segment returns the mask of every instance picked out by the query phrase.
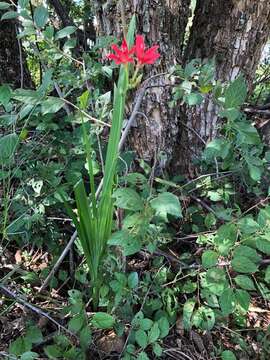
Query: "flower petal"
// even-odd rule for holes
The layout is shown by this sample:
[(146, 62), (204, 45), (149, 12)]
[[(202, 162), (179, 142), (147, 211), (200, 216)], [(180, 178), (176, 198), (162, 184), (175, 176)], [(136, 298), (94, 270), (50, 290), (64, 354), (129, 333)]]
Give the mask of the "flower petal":
[(112, 44), (111, 46), (112, 50), (114, 50), (117, 55), (123, 54), (122, 53), (122, 52), (120, 48), (115, 44)]
[(136, 38), (135, 46), (136, 50), (136, 54), (138, 58), (141, 58), (143, 56), (145, 47), (144, 38), (142, 35), (137, 35)]
[(128, 47), (125, 37), (122, 42), (121, 49), (123, 52), (127, 53), (128, 51)]

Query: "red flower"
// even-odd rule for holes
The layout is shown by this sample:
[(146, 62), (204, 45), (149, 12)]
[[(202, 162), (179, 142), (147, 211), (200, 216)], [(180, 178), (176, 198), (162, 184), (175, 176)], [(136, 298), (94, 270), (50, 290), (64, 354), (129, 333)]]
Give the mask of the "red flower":
[(139, 64), (153, 64), (160, 56), (160, 55), (157, 51), (157, 49), (160, 47), (156, 45), (146, 50), (145, 48), (144, 37), (141, 35), (137, 35), (136, 38), (135, 47), (135, 51)]
[(125, 39), (124, 38), (121, 46), (120, 48), (116, 45), (114, 44), (110, 47), (114, 50), (115, 54), (112, 53), (107, 56), (108, 58), (109, 59), (114, 60), (117, 65), (122, 64), (131, 63), (133, 62), (133, 58), (130, 56), (133, 55), (135, 51), (135, 47), (132, 47), (129, 51), (127, 43)]

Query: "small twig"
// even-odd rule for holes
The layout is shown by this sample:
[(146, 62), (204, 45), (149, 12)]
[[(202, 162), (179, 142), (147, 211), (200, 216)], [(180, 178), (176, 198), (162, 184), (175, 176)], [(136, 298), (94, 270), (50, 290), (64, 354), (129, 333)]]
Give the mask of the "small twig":
[[(19, 52), (20, 66), (20, 88), (23, 88), (24, 82), (24, 73), (23, 58), (21, 42), (22, 41), (18, 38), (17, 39)], [(18, 36), (18, 30), (17, 25), (15, 25), (16, 35)]]
[(48, 285), (51, 279), (57, 271), (59, 267), (63, 261), (73, 244), (77, 236), (77, 232), (75, 231), (71, 237), (64, 250), (60, 256), (50, 272), (44, 282), (40, 288), (38, 292), (42, 292)]
[(190, 197), (191, 198), (197, 202), (204, 208), (208, 211), (214, 213), (212, 214), (216, 215), (215, 211), (208, 205), (202, 200), (193, 195), (189, 195)]
[(88, 113), (81, 109), (77, 106), (68, 100), (62, 97), (60, 97), (64, 102), (77, 110), (82, 114), (88, 118), (90, 120), (98, 124), (99, 125), (105, 126), (107, 127), (111, 127), (111, 125), (100, 120), (88, 114)]
[[(54, 86), (57, 93), (59, 97), (59, 98), (63, 99), (63, 94), (57, 82), (55, 80), (54, 82)], [(68, 105), (65, 102), (64, 107), (64, 108), (68, 116), (71, 115), (71, 112)]]
[(259, 202), (252, 206), (244, 212), (241, 215), (241, 217), (245, 215), (251, 211), (252, 210), (260, 206), (261, 204), (262, 206), (265, 202), (270, 200), (270, 196), (267, 196), (266, 198), (259, 201)]
[(47, 217), (48, 220), (51, 220), (65, 222), (72, 222), (72, 219), (68, 218), (56, 217)]
[(270, 109), (270, 103), (267, 103), (263, 105), (258, 105), (254, 108), (260, 110), (265, 110)]
[(187, 129), (192, 132), (200, 139), (202, 143), (206, 146), (206, 142), (197, 131), (188, 125), (186, 124), (182, 121), (179, 122)]
[(101, 165), (102, 173), (104, 177), (105, 170), (104, 161), (104, 160), (102, 152), (102, 149), (100, 139), (98, 132), (96, 134), (98, 146), (99, 153)]
[(189, 360), (194, 360), (194, 358), (192, 358), (183, 352), (178, 348), (169, 348), (171, 349), (163, 350), (163, 353), (167, 354), (170, 358), (171, 357), (175, 359), (176, 358), (174, 354), (175, 353), (181, 356), (182, 356), (182, 358)]
[(169, 261), (178, 265), (180, 269), (184, 270), (191, 269), (196, 269), (200, 268), (200, 265), (196, 264), (192, 264), (188, 265), (185, 263), (181, 261), (176, 257), (161, 250), (157, 249), (158, 250), (154, 251), (154, 255), (158, 256), (162, 256), (166, 258)]
[(20, 295), (16, 294), (4, 285), (0, 284), (0, 291), (5, 295), (13, 299), (17, 302), (20, 303), (27, 308), (36, 313), (40, 316), (46, 318), (53, 323), (60, 329), (64, 331), (70, 335), (78, 339), (76, 335), (68, 329), (66, 328), (54, 319), (48, 314), (41, 309), (31, 304), (22, 298)]
[[(214, 176), (216, 175), (216, 171), (215, 173), (210, 173), (201, 175), (198, 177), (194, 179), (192, 179), (186, 183), (179, 187), (183, 188), (186, 187), (195, 182), (205, 178), (208, 177)], [(225, 171), (218, 173), (221, 175), (222, 173), (223, 177), (229, 176), (232, 176), (233, 174), (238, 172), (240, 170), (235, 170), (231, 171)]]
[(10, 360), (18, 360), (18, 358), (17, 357), (7, 353), (3, 351), (0, 351), (0, 357), (3, 356)]
[(242, 110), (246, 113), (255, 114), (267, 116), (270, 116), (270, 110), (268, 109), (262, 110), (264, 109), (260, 110), (262, 109), (246, 108)]
[(216, 170), (216, 177), (218, 180), (219, 176), (219, 170), (217, 158), (216, 157), (214, 158)]
[(75, 266), (74, 265), (74, 254), (72, 246), (69, 251), (69, 268), (71, 278), (74, 273)]

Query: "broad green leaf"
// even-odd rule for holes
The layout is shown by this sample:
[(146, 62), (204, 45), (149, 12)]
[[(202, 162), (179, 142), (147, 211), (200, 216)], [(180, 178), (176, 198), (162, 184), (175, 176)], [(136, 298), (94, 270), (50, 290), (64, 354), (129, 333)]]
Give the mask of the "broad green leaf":
[(197, 327), (203, 330), (207, 330), (209, 331), (214, 327), (215, 321), (215, 316), (214, 311), (210, 308), (204, 306), (200, 306), (197, 311), (195, 311), (193, 318), (193, 324)]
[(255, 286), (252, 280), (252, 279), (245, 275), (239, 275), (234, 278), (235, 283), (243, 289), (246, 290), (256, 290)]
[(248, 121), (241, 120), (234, 124), (234, 127), (237, 132), (237, 144), (240, 145), (242, 144), (247, 145), (247, 144), (254, 145), (259, 145), (261, 142), (260, 136), (259, 136), (258, 132), (255, 127), (251, 125)]
[(79, 332), (85, 324), (85, 318), (83, 314), (81, 313), (80, 313), (76, 315), (69, 321), (68, 326), (69, 330), (70, 330), (75, 333)]
[(146, 348), (148, 344), (148, 340), (147, 335), (145, 331), (141, 329), (140, 329), (135, 332), (135, 339), (137, 343), (140, 347), (144, 349), (145, 348)]
[(141, 250), (141, 246), (142, 246), (140, 239), (136, 236), (131, 234), (127, 231), (123, 230), (124, 231), (119, 231), (115, 233), (109, 238), (108, 243), (109, 245), (120, 246), (123, 250), (124, 257), (125, 256), (129, 256), (134, 254)]
[(127, 230), (131, 228), (134, 228), (134, 226), (138, 227), (143, 225), (145, 222), (145, 218), (144, 214), (140, 212), (135, 212), (137, 213), (133, 213), (129, 214), (124, 218), (123, 223), (123, 229)]
[(182, 292), (186, 294), (189, 294), (194, 293), (197, 288), (198, 283), (197, 285), (197, 283), (190, 280), (187, 280), (183, 285), (181, 289), (181, 293)]
[(232, 122), (241, 117), (242, 114), (241, 114), (240, 110), (239, 110), (235, 108), (230, 108), (220, 111), (219, 116), (223, 118), (223, 117), (226, 118)]
[(261, 228), (262, 227), (269, 226), (270, 228), (270, 207), (268, 206), (263, 209), (260, 209), (257, 219), (257, 221)]
[(158, 357), (161, 357), (163, 351), (162, 347), (157, 343), (154, 343), (153, 346), (153, 350), (154, 354)]
[(227, 255), (228, 253), (234, 245), (236, 241), (237, 237), (237, 229), (236, 225), (232, 224), (224, 224), (218, 229), (216, 239), (215, 237), (215, 242), (218, 247), (218, 252), (222, 255)]
[(30, 342), (34, 344), (38, 344), (42, 342), (43, 340), (43, 336), (41, 330), (36, 326), (32, 326), (28, 328), (25, 336)]
[(243, 256), (249, 258), (252, 262), (256, 263), (260, 262), (261, 258), (256, 251), (256, 250), (250, 247), (242, 245), (240, 245), (235, 249), (233, 254), (235, 258), (236, 257), (241, 257)]
[(138, 273), (137, 272), (133, 272), (129, 274), (128, 279), (128, 285), (130, 289), (133, 289), (137, 287), (138, 285), (139, 280), (138, 275)]
[(157, 322), (159, 327), (160, 333), (159, 337), (161, 338), (165, 338), (169, 333), (170, 327), (169, 321), (168, 321), (167, 317), (164, 316), (160, 318)]
[(244, 311), (248, 311), (250, 302), (250, 296), (248, 292), (244, 290), (238, 289), (236, 289), (235, 292), (235, 299), (237, 303), (241, 306)]
[(243, 256), (238, 256), (233, 258), (231, 264), (234, 270), (241, 273), (255, 273), (258, 269), (257, 265), (251, 260), (247, 257)]
[(41, 111), (43, 115), (50, 113), (55, 113), (59, 111), (64, 105), (65, 104), (63, 100), (59, 98), (50, 96), (45, 100), (42, 103), (41, 107)]
[(80, 345), (82, 348), (82, 349), (86, 351), (88, 348), (92, 340), (92, 334), (88, 326), (86, 326), (80, 331), (79, 335), (80, 341)]
[(220, 304), (221, 310), (224, 316), (226, 316), (232, 313), (234, 309), (235, 305), (235, 298), (234, 293), (232, 288), (226, 288), (221, 295), (219, 300)]
[(39, 358), (39, 354), (35, 352), (30, 351), (26, 351), (28, 352), (23, 353), (20, 358), (20, 360), (34, 360)]
[(125, 274), (116, 272), (115, 275), (115, 277), (119, 283), (120, 283), (122, 287), (126, 287), (127, 283), (127, 281), (128, 281), (126, 276)]
[(29, 340), (22, 336), (20, 337), (19, 337), (14, 341), (10, 343), (9, 348), (9, 352), (14, 355), (19, 356), (26, 352), (31, 350), (32, 346), (32, 344)]
[(2, 15), (1, 20), (4, 20), (13, 19), (19, 16), (19, 13), (15, 11), (9, 11), (7, 12), (6, 12)]
[(184, 305), (183, 310), (183, 321), (184, 329), (186, 330), (190, 330), (192, 326), (192, 322), (191, 321), (193, 313), (196, 303), (197, 302), (193, 299), (188, 299)]
[(238, 221), (238, 223), (240, 230), (243, 234), (248, 234), (246, 235), (252, 234), (259, 230), (260, 230), (260, 226), (252, 217), (248, 216), (246, 216)]
[(203, 96), (201, 94), (197, 93), (191, 93), (189, 94), (185, 97), (186, 101), (189, 106), (199, 105), (201, 104), (203, 100)]
[(34, 106), (30, 104), (28, 105), (23, 105), (19, 113), (20, 118), (21, 120), (30, 114), (30, 113), (33, 109)]
[(14, 98), (14, 99), (22, 102), (28, 105), (34, 105), (38, 103), (41, 99), (41, 95), (42, 96), (39, 92), (33, 90), (17, 89), (13, 92), (12, 98)]
[(83, 92), (78, 99), (79, 100), (80, 108), (84, 110), (86, 110), (89, 104), (90, 94), (89, 90), (87, 90)]
[(42, 28), (45, 26), (48, 20), (49, 16), (48, 10), (43, 6), (39, 6), (35, 9), (34, 14), (34, 21), (37, 27)]
[(155, 210), (156, 214), (156, 215), (162, 217), (167, 223), (168, 219), (166, 216), (171, 215), (177, 218), (182, 217), (181, 205), (177, 196), (173, 194), (168, 192), (165, 192), (160, 194), (154, 199), (150, 202), (151, 207)]
[(260, 251), (267, 255), (270, 255), (270, 233), (268, 233), (264, 235), (257, 238), (256, 239), (256, 248)]
[(225, 289), (228, 285), (228, 281), (224, 269), (218, 268), (212, 268), (207, 271), (204, 282), (203, 283), (203, 287), (207, 288), (210, 292), (216, 295), (220, 296)]
[(52, 80), (53, 73), (53, 69), (47, 69), (43, 74), (42, 78), (42, 82), (40, 86), (38, 87), (37, 92), (43, 95), (46, 95), (47, 91), (48, 90), (50, 85), (53, 85), (53, 78)]
[(18, 232), (26, 225), (28, 225), (28, 219), (22, 215), (23, 216), (21, 216), (14, 220), (7, 226), (6, 231), (7, 234), (10, 235), (14, 234)]
[(104, 312), (99, 312), (95, 313), (92, 319), (92, 323), (94, 327), (101, 329), (107, 329), (112, 328), (115, 323), (115, 320), (113, 316)]
[(113, 198), (115, 198), (115, 206), (116, 206), (120, 208), (128, 210), (137, 211), (143, 210), (144, 206), (144, 204), (141, 198), (138, 193), (134, 190), (130, 188), (123, 188), (121, 189), (117, 189), (113, 194)]
[(146, 352), (142, 351), (143, 352), (140, 352), (136, 359), (137, 360), (150, 360)]
[(11, 134), (10, 134), (0, 137), (0, 165), (7, 165), (10, 161), (14, 154), (17, 146), (19, 142), (19, 138), (17, 134), (15, 133)]
[(233, 352), (229, 350), (226, 350), (222, 352), (221, 357), (222, 360), (237, 360), (237, 359)]
[(243, 104), (247, 96), (247, 88), (246, 83), (243, 76), (241, 75), (231, 83), (225, 92), (225, 108), (237, 108)]
[(139, 324), (140, 328), (141, 329), (145, 331), (149, 330), (153, 325), (153, 320), (146, 318), (139, 320)]
[(27, 7), (29, 3), (29, 0), (18, 0), (18, 4), (21, 9), (23, 9)]
[(207, 195), (211, 201), (218, 202), (216, 201), (221, 201), (222, 199), (222, 194), (219, 193), (221, 192), (215, 191), (209, 191), (208, 190)]
[(143, 174), (137, 173), (132, 173), (125, 175), (123, 179), (125, 181), (129, 184), (136, 186), (143, 189), (147, 184), (147, 180), (145, 176)]
[(183, 89), (186, 94), (190, 94), (192, 90), (192, 83), (190, 81), (186, 80), (185, 80), (181, 83), (180, 87), (181, 85), (181, 89)]
[(10, 3), (4, 2), (0, 2), (0, 10), (4, 10), (8, 9), (11, 5)]
[(77, 29), (75, 26), (68, 26), (60, 30), (56, 33), (55, 38), (56, 40), (61, 39), (74, 33)]
[(218, 255), (215, 251), (209, 250), (208, 250), (204, 252), (202, 256), (202, 264), (204, 268), (208, 268), (213, 267), (217, 264), (218, 259)]
[(6, 107), (10, 101), (12, 92), (9, 86), (7, 85), (3, 85), (1, 86), (0, 87), (0, 104), (4, 105)]
[(7, 126), (14, 125), (16, 122), (18, 118), (18, 116), (14, 114), (10, 114), (6, 113), (5, 115), (0, 115), (0, 123), (2, 127), (2, 125)]
[(156, 321), (148, 333), (148, 340), (149, 344), (151, 344), (157, 341), (160, 335), (160, 332), (159, 325)]
[(209, 229), (216, 224), (217, 221), (215, 215), (212, 213), (208, 213), (205, 218), (204, 221), (205, 226)]
[(248, 163), (249, 174), (252, 180), (257, 181), (259, 181), (260, 180), (264, 170), (263, 168), (256, 166), (252, 164)]
[(62, 349), (56, 345), (49, 345), (44, 347), (45, 354), (47, 355), (49, 359), (54, 359), (61, 358), (63, 353)]
[(200, 65), (201, 61), (198, 59), (193, 59), (185, 66), (184, 73), (185, 77), (191, 77), (198, 73), (200, 70), (198, 65)]

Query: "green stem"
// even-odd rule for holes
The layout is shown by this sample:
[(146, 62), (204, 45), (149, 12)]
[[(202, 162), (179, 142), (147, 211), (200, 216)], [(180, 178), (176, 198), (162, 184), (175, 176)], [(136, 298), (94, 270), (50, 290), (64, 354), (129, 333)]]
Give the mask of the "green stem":
[(135, 83), (136, 81), (137, 76), (140, 69), (140, 67), (141, 66), (137, 65), (132, 78), (130, 82), (131, 84), (131, 85)]
[(96, 217), (97, 213), (97, 208), (95, 192), (94, 176), (93, 169), (91, 151), (91, 146), (87, 133), (84, 121), (82, 116), (82, 123), (83, 137), (86, 155), (88, 168), (88, 172), (90, 181), (90, 184), (92, 207), (94, 217)]

